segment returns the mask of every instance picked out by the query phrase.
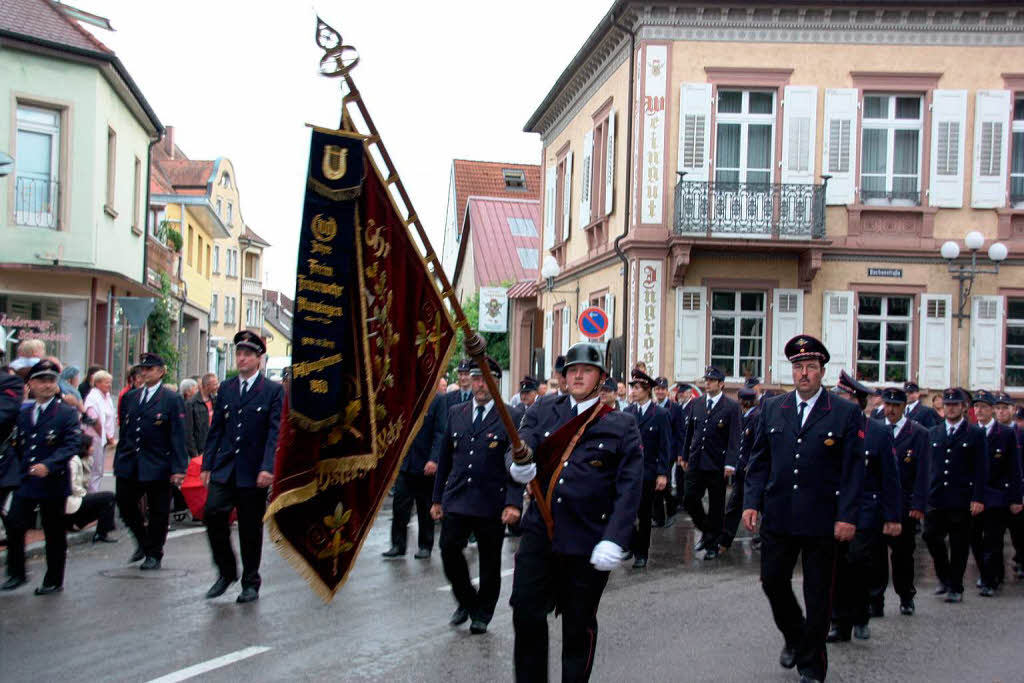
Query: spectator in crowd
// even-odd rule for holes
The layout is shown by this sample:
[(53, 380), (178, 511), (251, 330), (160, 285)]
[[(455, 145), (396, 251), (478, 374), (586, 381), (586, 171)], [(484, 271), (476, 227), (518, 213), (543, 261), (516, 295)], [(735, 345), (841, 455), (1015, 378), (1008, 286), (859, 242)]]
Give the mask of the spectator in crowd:
[(115, 513), (115, 494), (109, 491), (97, 492), (89, 492), (87, 488), (91, 480), (91, 469), (94, 459), (90, 454), (90, 446), (87, 439), (82, 439), (79, 446), (78, 453), (71, 458), (68, 464), (71, 492), (66, 501), (65, 508), (66, 525), (68, 530), (80, 530), (95, 521), (97, 525), (91, 542), (116, 543), (117, 539), (108, 535), (115, 527), (114, 517)]
[(537, 394), (538, 392), (538, 398), (546, 394), (548, 389), (547, 380), (543, 380), (539, 382), (538, 387)]
[(448, 383), (446, 378), (441, 377), (438, 382), (438, 393), (443, 394), (447, 391)]
[(74, 365), (67, 365), (61, 372), (58, 383), (62, 397), (73, 396), (78, 402), (80, 406), (82, 403), (82, 396), (78, 390), (78, 386), (80, 377), (80, 369)]
[(144, 383), (139, 366), (135, 364), (129, 371), (125, 383), (120, 392), (118, 397), (117, 410), (119, 417), (123, 412), (122, 402), (123, 398), (130, 390), (141, 387)]
[(187, 378), (182, 380), (180, 387), (180, 392), (184, 401), (186, 402), (196, 394), (198, 390), (198, 382), (192, 378)]
[(186, 400), (185, 411), (186, 439), (186, 451), (190, 459), (203, 454), (199, 449), (204, 447), (212, 420), (213, 408), (220, 382), (214, 373), (208, 373), (202, 377), (196, 393)]
[(89, 365), (84, 381), (78, 386), (78, 390), (84, 402), (93, 385), (92, 386), (93, 377), (97, 371), (101, 370), (103, 366), (95, 365)]
[(92, 374), (91, 389), (86, 396), (84, 407), (83, 434), (91, 436), (92, 453), (93, 457), (89, 482), (86, 487), (90, 493), (98, 492), (102, 481), (108, 450), (112, 451), (116, 444), (116, 417), (111, 396), (112, 384), (112, 376), (104, 370), (100, 369)]
[(623, 381), (617, 381), (617, 400), (619, 410), (624, 410), (629, 403), (628, 389)]
[(38, 339), (28, 339), (20, 342), (17, 348), (16, 358), (11, 363), (11, 368), (17, 372), (26, 368), (30, 368), (44, 356), (45, 352), (45, 345), (43, 341)]
[(943, 401), (941, 392), (934, 395), (931, 400), (932, 408), (937, 412), (940, 417), (944, 417), (943, 405)]

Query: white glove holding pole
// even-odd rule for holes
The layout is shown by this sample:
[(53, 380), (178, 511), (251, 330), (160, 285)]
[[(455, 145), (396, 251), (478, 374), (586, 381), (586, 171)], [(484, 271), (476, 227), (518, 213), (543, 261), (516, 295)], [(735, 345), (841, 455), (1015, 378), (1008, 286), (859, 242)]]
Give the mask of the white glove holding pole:
[(617, 568), (621, 564), (624, 554), (622, 548), (612, 541), (602, 540), (595, 547), (590, 558), (590, 562), (598, 571), (611, 571)]
[(535, 478), (537, 472), (536, 463), (532, 462), (526, 465), (511, 464), (510, 469), (510, 475), (515, 482), (526, 485)]

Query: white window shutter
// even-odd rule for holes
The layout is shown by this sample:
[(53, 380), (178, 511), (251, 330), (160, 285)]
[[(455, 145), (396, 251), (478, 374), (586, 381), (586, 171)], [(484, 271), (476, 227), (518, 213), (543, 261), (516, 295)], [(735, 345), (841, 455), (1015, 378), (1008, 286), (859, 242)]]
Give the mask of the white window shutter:
[(814, 165), (816, 134), (816, 126), (817, 88), (812, 86), (786, 86), (784, 90), (784, 114), (781, 182), (785, 184), (812, 184), (814, 180)]
[(614, 205), (614, 192), (615, 158), (615, 109), (610, 109), (608, 118), (607, 131), (606, 162), (604, 172), (605, 194), (605, 202), (604, 211), (605, 215), (611, 215)]
[(822, 341), (828, 350), (831, 360), (826, 366), (825, 383), (831, 385), (838, 381), (840, 370), (844, 369), (854, 377), (854, 369), (855, 351), (853, 346), (854, 330), (854, 293), (850, 291), (825, 291), (824, 296), (822, 316)]
[(857, 88), (825, 89), (824, 110), (823, 155), (823, 175), (830, 175), (826, 195), (826, 204), (849, 204), (855, 201), (856, 181), (855, 173), (858, 135), (857, 126), (859, 94)]
[(615, 296), (611, 293), (604, 294), (604, 310), (608, 319), (608, 325), (607, 330), (602, 339), (603, 342), (607, 342), (614, 338), (615, 306)]
[(785, 354), (785, 344), (793, 337), (803, 332), (803, 299), (804, 293), (802, 289), (775, 289), (773, 293), (772, 316), (772, 357), (771, 382), (778, 384), (792, 384), (792, 372), (791, 365)]
[(562, 310), (562, 317), (561, 322), (562, 326), (561, 345), (560, 354), (564, 355), (568, 350), (571, 344), (569, 339), (574, 320), (572, 314), (572, 309), (567, 303)]
[(551, 372), (553, 365), (553, 312), (547, 311), (544, 315), (544, 364), (545, 372)]
[(977, 208), (998, 208), (1007, 205), (1007, 182), (1008, 146), (1012, 97), (1009, 90), (978, 90), (976, 97), (974, 146), (973, 155), (972, 199), (971, 206)]
[(591, 221), (591, 193), (593, 181), (593, 161), (594, 131), (590, 130), (584, 135), (581, 168), (581, 194), (578, 218), (578, 229), (583, 230)]
[(969, 379), (971, 390), (978, 389), (999, 390), (1002, 386), (1001, 357), (1003, 346), (1003, 296), (985, 296), (977, 295), (972, 297), (971, 332)]
[(674, 371), (676, 380), (691, 381), (703, 376), (705, 365), (705, 351), (707, 292), (707, 287), (676, 287), (676, 316), (674, 350)]
[(959, 208), (963, 206), (964, 158), (964, 133), (966, 122), (967, 90), (934, 90), (933, 94), (932, 111), (931, 154), (929, 200), (930, 206)]
[(918, 376), (918, 384), (925, 388), (942, 390), (950, 385), (952, 323), (952, 296), (947, 294), (939, 295), (921, 294), (919, 355), (920, 361), (920, 370)]
[(556, 209), (555, 205), (556, 197), (557, 167), (552, 164), (546, 169), (545, 186), (544, 231), (544, 239), (543, 244), (545, 252), (553, 247), (555, 240), (556, 228), (555, 223)]
[(686, 173), (685, 181), (707, 182), (709, 178), (710, 128), (712, 96), (712, 85), (708, 83), (682, 83), (680, 89), (680, 113), (677, 170)]
[(573, 153), (570, 149), (565, 159), (565, 171), (563, 187), (563, 196), (562, 209), (563, 213), (562, 220), (562, 240), (566, 242), (569, 238), (571, 207), (571, 184), (573, 168)]

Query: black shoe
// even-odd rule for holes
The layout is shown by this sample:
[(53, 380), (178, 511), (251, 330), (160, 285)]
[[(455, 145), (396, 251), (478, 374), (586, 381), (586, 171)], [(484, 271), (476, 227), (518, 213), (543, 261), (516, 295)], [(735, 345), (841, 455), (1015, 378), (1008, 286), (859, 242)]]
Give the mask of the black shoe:
[(28, 582), (26, 576), (11, 576), (0, 586), (0, 590), (4, 590), (7, 591), (15, 589)]
[(205, 595), (206, 600), (218, 597), (225, 593), (227, 589), (236, 579), (227, 579), (221, 576), (220, 575)]
[(984, 587), (985, 585), (982, 579), (980, 577), (976, 582), (976, 587), (980, 589)]
[(950, 590), (946, 595), (945, 602), (950, 603), (957, 603), (962, 602), (963, 598), (962, 592), (954, 591)]
[(144, 550), (140, 546), (136, 546), (136, 548), (129, 560), (129, 563), (134, 563), (144, 559), (146, 556)]
[(161, 567), (161, 560), (155, 557), (148, 556), (140, 566), (139, 569), (142, 570), (159, 570)]
[(837, 626), (833, 625), (830, 629), (826, 637), (826, 642), (830, 643), (841, 642), (846, 642), (850, 640), (851, 636), (850, 632)]
[(784, 647), (780, 654), (779, 662), (781, 667), (788, 669), (792, 669), (796, 664), (797, 654), (795, 648)]
[(43, 585), (35, 589), (34, 594), (40, 596), (63, 591), (63, 586), (49, 586)]
[(404, 557), (405, 553), (405, 550), (399, 550), (397, 547), (393, 546), (388, 550), (381, 554), (386, 559), (394, 559), (400, 557)]
[(715, 560), (718, 557), (719, 553), (717, 546), (712, 546), (707, 549), (705, 553), (704, 560), (707, 561)]
[(884, 604), (876, 603), (872, 603), (869, 608), (869, 614), (871, 618), (880, 618), (884, 617)]
[(250, 586), (244, 588), (236, 600), (237, 603), (247, 603), (256, 601), (259, 596), (258, 589)]
[(638, 569), (645, 568), (648, 561), (646, 557), (636, 556), (631, 568)]
[(663, 526), (664, 528), (668, 528), (674, 525), (676, 520), (674, 515), (668, 517), (665, 521)]
[(995, 594), (995, 590), (991, 587), (983, 585), (979, 591), (979, 595), (983, 597), (993, 597)]
[(431, 550), (426, 548), (420, 548), (414, 555), (414, 559), (429, 559), (431, 556)]
[(482, 634), (487, 632), (487, 628), (488, 626), (487, 622), (480, 619), (473, 619), (471, 623), (470, 630), (471, 634)]
[(944, 584), (940, 584), (935, 590), (933, 594), (937, 596), (947, 594), (949, 591), (949, 587)]
[(102, 542), (103, 543), (117, 543), (119, 539), (110, 537), (107, 533), (103, 533), (95, 532), (92, 538), (92, 543)]
[(631, 551), (626, 551), (623, 556), (622, 560), (623, 562), (628, 561), (634, 557), (634, 553)]
[(450, 619), (449, 624), (453, 626), (458, 626), (469, 620), (469, 613), (467, 609), (460, 607), (458, 607), (453, 613)]
[(855, 625), (853, 628), (853, 636), (860, 640), (865, 640), (870, 639), (870, 630), (869, 625), (866, 624), (862, 625)]
[(694, 551), (697, 552), (707, 549), (707, 545), (705, 539), (702, 534), (702, 536), (696, 543), (694, 547)]
[(1014, 574), (1015, 578), (1019, 580), (1024, 579), (1024, 566), (1019, 566), (1014, 567)]
[(762, 542), (760, 536), (754, 536), (751, 540), (751, 547), (753, 551), (759, 551), (761, 547)]
[(901, 615), (912, 616), (915, 612), (915, 607), (913, 599), (901, 602), (900, 609)]

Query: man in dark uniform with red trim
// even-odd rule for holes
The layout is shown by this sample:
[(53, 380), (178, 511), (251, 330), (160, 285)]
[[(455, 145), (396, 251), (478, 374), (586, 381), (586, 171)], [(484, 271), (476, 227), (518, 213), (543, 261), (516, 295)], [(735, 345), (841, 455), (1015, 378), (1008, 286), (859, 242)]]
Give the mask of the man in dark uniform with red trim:
[(652, 401), (652, 391), (658, 382), (639, 370), (633, 369), (630, 383), (633, 402), (623, 411), (632, 415), (637, 421), (643, 445), (644, 465), (642, 494), (638, 511), (638, 528), (631, 548), (635, 557), (633, 568), (643, 568), (647, 565), (653, 517), (657, 517), (654, 511), (654, 504), (660, 504), (662, 521), (664, 517), (664, 502), (657, 496), (667, 488), (672, 438), (668, 411)]

